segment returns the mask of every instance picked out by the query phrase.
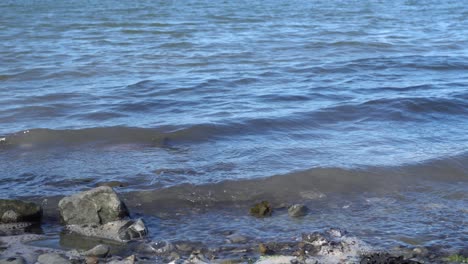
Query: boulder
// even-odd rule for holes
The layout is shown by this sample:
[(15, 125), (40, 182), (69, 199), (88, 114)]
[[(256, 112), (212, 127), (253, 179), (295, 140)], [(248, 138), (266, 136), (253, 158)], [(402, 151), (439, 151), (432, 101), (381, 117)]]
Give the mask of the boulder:
[(88, 237), (92, 237), (105, 239), (112, 240), (118, 242), (126, 242), (141, 239), (145, 237), (148, 233), (147, 229), (144, 223), (141, 219), (136, 220), (121, 220), (117, 221), (109, 222), (103, 225), (98, 225), (94, 224), (88, 225), (89, 224), (81, 225), (67, 225), (65, 228), (66, 231)]
[(5, 223), (28, 222), (40, 222), (42, 215), (42, 210), (41, 206), (31, 202), (26, 202), (18, 200), (12, 200), (0, 199), (0, 222)]
[(95, 224), (105, 224), (117, 220), (121, 220), (129, 215), (127, 208), (123, 202), (119, 198), (116, 192), (110, 187), (106, 186), (102, 186), (90, 190), (66, 197), (60, 200), (59, 207), (61, 217), (64, 223), (70, 225)]

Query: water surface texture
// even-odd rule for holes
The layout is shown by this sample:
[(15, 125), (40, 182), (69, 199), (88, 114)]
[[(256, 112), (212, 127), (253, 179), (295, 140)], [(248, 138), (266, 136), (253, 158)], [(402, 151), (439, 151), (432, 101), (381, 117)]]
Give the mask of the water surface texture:
[[(308, 226), (327, 226), (326, 222), (368, 221), (372, 210), (360, 213), (367, 201), (379, 201), (372, 209), (390, 215), (407, 210), (404, 216), (393, 220), (391, 239), (423, 233), (422, 241), (439, 241), (449, 234), (456, 237), (446, 243), (459, 247), (467, 243), (467, 229), (459, 230), (467, 222), (468, 164), (468, 9), (462, 1), (85, 1), (6, 1), (0, 4), (0, 197), (67, 195), (94, 186), (99, 182), (116, 180), (128, 183), (123, 192), (160, 191), (169, 188), (167, 199), (191, 201), (185, 183), (199, 191), (199, 201), (212, 201), (206, 192), (224, 190), (231, 196), (219, 196), (217, 201), (255, 200), (264, 197), (281, 200), (331, 198), (341, 202), (322, 202), (324, 219), (311, 218), (290, 226), (291, 235)], [(341, 210), (348, 200), (362, 205), (348, 216)], [(398, 183), (406, 188), (399, 197), (395, 189), (385, 192), (388, 183)], [(260, 192), (239, 194), (238, 190), (267, 184)], [(362, 225), (371, 230), (389, 218)], [(251, 219), (241, 222), (253, 229)], [(426, 209), (439, 210), (437, 214), (429, 214)], [(297, 196), (297, 188), (307, 194)], [(270, 236), (278, 233), (272, 226)], [(351, 189), (362, 195), (348, 194)], [(426, 228), (437, 221), (433, 229)], [(290, 187), (284, 192), (283, 183)], [(379, 194), (361, 194), (373, 191)]]

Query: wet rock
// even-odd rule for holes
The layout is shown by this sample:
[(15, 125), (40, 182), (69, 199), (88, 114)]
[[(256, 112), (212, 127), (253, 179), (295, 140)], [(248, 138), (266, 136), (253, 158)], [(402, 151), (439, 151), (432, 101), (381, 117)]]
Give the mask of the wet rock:
[(260, 254), (265, 255), (270, 255), (274, 254), (274, 251), (267, 246), (266, 244), (260, 243), (259, 246), (259, 250)]
[(191, 254), (187, 260), (183, 263), (192, 264), (207, 264), (212, 262), (202, 254), (194, 253), (196, 254)]
[(135, 259), (136, 259), (134, 255), (132, 255), (122, 260), (113, 260), (107, 263), (110, 264), (133, 264), (135, 263)]
[(193, 251), (194, 247), (191, 245), (187, 243), (179, 243), (181, 244), (177, 244), (176, 247), (179, 250), (185, 252), (189, 252)]
[(361, 257), (361, 259), (360, 264), (412, 264), (416, 264), (421, 263), (416, 261), (406, 259), (402, 256), (393, 256), (387, 253), (374, 253), (369, 255)]
[(294, 260), (296, 260), (296, 258), (292, 256), (269, 256), (267, 257), (263, 256), (254, 264), (285, 264), (294, 263)]
[(306, 234), (302, 234), (302, 241), (311, 245), (319, 247), (325, 245), (329, 243), (328, 239), (323, 235), (317, 232), (313, 232), (315, 233)]
[(83, 253), (83, 255), (91, 257), (95, 257), (102, 258), (106, 257), (109, 253), (110, 251), (110, 247), (107, 245), (100, 244), (89, 250)]
[(0, 199), (0, 214), (1, 220), (0, 222), (4, 223), (27, 222), (40, 222), (42, 215), (42, 207), (34, 203), (29, 202), (25, 202), (18, 200), (12, 200)]
[(141, 239), (145, 237), (148, 233), (148, 232), (144, 223), (141, 219), (136, 220), (124, 220), (109, 222), (103, 225), (69, 225), (65, 227), (66, 231), (85, 236), (90, 237), (100, 238), (107, 239), (119, 242), (126, 242)]
[(26, 264), (26, 262), (22, 257), (18, 256), (19, 257), (14, 257), (2, 259), (0, 259), (0, 264)]
[(417, 256), (423, 256), (421, 257), (427, 256), (429, 252), (428, 249), (427, 249), (423, 247), (417, 247), (412, 250), (414, 255)]
[(237, 234), (232, 234), (228, 236), (227, 235), (227, 240), (229, 243), (238, 244), (242, 243), (246, 243), (248, 240), (247, 238), (241, 235)]
[(90, 256), (91, 257), (86, 257), (85, 259), (85, 263), (88, 264), (97, 264), (99, 263), (99, 259), (98, 257)]
[(288, 212), (289, 216), (294, 217), (301, 217), (306, 215), (308, 211), (308, 209), (305, 205), (299, 204), (295, 204), (290, 207), (289, 206)]
[(174, 247), (170, 242), (162, 241), (156, 241), (158, 242), (142, 243), (137, 247), (137, 251), (138, 253), (147, 254), (155, 254), (160, 255), (169, 254), (174, 248)]
[(118, 196), (112, 188), (107, 186), (101, 186), (88, 191), (83, 192), (70, 196), (64, 198), (60, 200), (59, 205), (60, 214), (62, 219), (65, 224), (73, 225), (86, 224), (105, 224), (114, 221), (123, 219), (129, 215), (128, 211), (124, 203), (120, 200)]
[(272, 213), (272, 209), (268, 201), (263, 201), (259, 203), (250, 208), (250, 214), (256, 217), (262, 217), (271, 216)]
[(43, 231), (42, 230), (39, 223), (25, 222), (19, 222), (17, 223), (3, 223), (5, 224), (0, 223), (0, 236), (4, 236), (19, 235), (27, 233), (40, 233)]
[(39, 256), (37, 262), (41, 264), (71, 264), (71, 262), (67, 259), (62, 256), (62, 255), (55, 253), (46, 253), (48, 254), (43, 254)]

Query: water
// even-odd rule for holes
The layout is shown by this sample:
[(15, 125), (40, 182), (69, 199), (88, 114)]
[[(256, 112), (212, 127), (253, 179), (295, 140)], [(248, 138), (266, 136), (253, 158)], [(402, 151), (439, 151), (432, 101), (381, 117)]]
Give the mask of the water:
[[(305, 230), (329, 225), (346, 227), (375, 244), (407, 243), (400, 237), (414, 237), (421, 232), (420, 245), (443, 243), (457, 249), (467, 244), (467, 229), (459, 229), (467, 222), (468, 125), (468, 8), (460, 1), (253, 1), (240, 2), (184, 1), (20, 1), (0, 2), (0, 139), (0, 197), (45, 197), (74, 193), (105, 181), (118, 180), (129, 185), (120, 191), (143, 199), (146, 195), (166, 200), (180, 208), (202, 205), (213, 208), (194, 219), (164, 220), (153, 209), (161, 206), (143, 202), (141, 214), (153, 217), (149, 224), (166, 231), (158, 232), (158, 238), (178, 238), (169, 227), (182, 225), (193, 230), (215, 219), (228, 219), (237, 217), (218, 208), (230, 204), (238, 205), (240, 216), (247, 203), (266, 198), (277, 201), (304, 202), (322, 213), (323, 219), (312, 216), (294, 224), (280, 214), (269, 224), (289, 226), (287, 231), (273, 226), (265, 232), (249, 218), (207, 229), (214, 242), (220, 242), (213, 229), (245, 229), (255, 237), (291, 237)], [(188, 231), (179, 237), (203, 240), (207, 234)], [(383, 219), (372, 221), (374, 214), (383, 214)], [(360, 228), (353, 227), (350, 222), (363, 222)], [(390, 218), (393, 225), (384, 227)]]

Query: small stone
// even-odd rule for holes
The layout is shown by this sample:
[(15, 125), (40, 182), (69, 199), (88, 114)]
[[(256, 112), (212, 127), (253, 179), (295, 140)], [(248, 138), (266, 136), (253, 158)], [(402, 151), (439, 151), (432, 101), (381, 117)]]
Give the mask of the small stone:
[(289, 206), (288, 212), (289, 216), (294, 217), (299, 217), (307, 215), (308, 209), (305, 205), (299, 204), (295, 204), (290, 207)]
[(71, 262), (70, 261), (59, 254), (55, 253), (50, 253), (46, 254), (43, 254), (39, 256), (37, 261), (41, 264), (71, 264)]
[(19, 257), (13, 257), (4, 259), (0, 259), (0, 264), (26, 264), (26, 262), (23, 258), (18, 256)]
[(130, 256), (122, 260), (114, 260), (107, 263), (109, 264), (134, 264), (135, 262), (135, 256), (133, 255)]
[(99, 258), (97, 257), (91, 256), (89, 256), (85, 258), (85, 263), (88, 264), (98, 264), (99, 262)]
[(106, 257), (109, 253), (110, 251), (110, 247), (107, 245), (100, 244), (85, 252), (84, 253), (85, 256), (95, 257), (102, 258)]
[(192, 251), (194, 247), (187, 243), (180, 243), (182, 244), (177, 244), (176, 247), (178, 250), (185, 252), (190, 252)]
[(426, 256), (429, 252), (426, 248), (422, 247), (417, 247), (413, 249), (413, 251), (414, 255), (419, 256)]
[(247, 242), (248, 239), (245, 237), (241, 235), (237, 234), (234, 234), (227, 236), (227, 239), (229, 243), (238, 244)]
[(257, 262), (254, 263), (259, 264), (283, 264), (288, 263), (286, 264), (293, 263), (295, 262), (293, 261), (297, 259), (296, 258), (292, 256), (267, 256), (269, 257), (264, 257), (260, 258)]
[(171, 261), (177, 260), (181, 258), (179, 254), (176, 252), (171, 252), (169, 258)]
[(270, 205), (267, 201), (263, 201), (259, 203), (254, 205), (251, 209), (250, 207), (250, 214), (256, 217), (262, 217), (271, 216), (272, 212), (272, 209)]
[(268, 246), (262, 243), (260, 243), (259, 246), (259, 252), (263, 255), (270, 255), (275, 253), (269, 248), (268, 247)]

